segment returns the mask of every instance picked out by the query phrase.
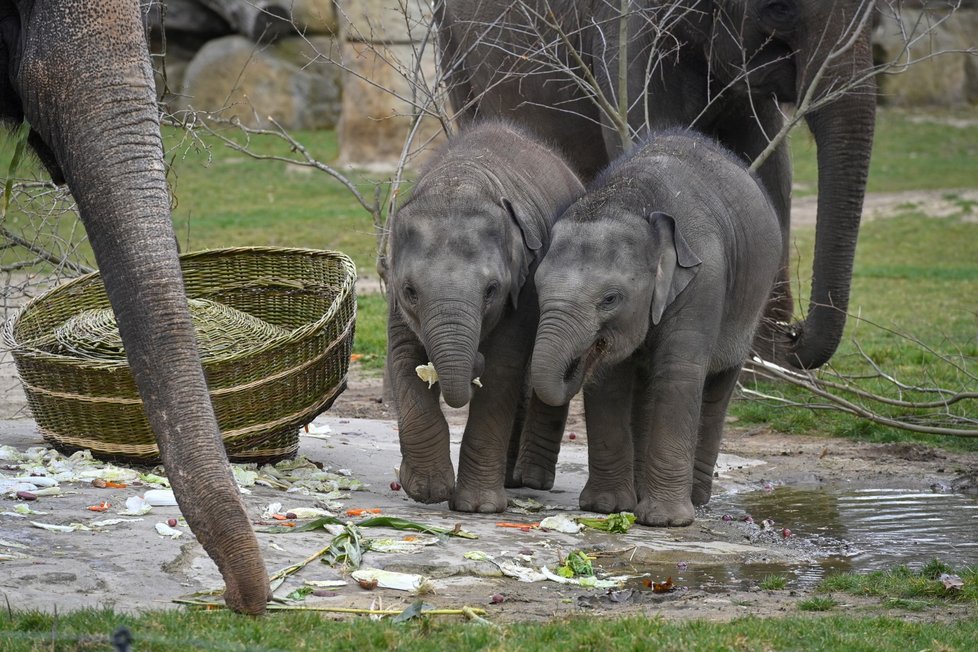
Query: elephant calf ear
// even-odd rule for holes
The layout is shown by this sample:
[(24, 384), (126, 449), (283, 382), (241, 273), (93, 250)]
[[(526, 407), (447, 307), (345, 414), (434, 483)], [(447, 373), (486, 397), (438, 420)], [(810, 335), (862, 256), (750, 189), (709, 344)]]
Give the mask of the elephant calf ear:
[(698, 267), (702, 262), (691, 249), (676, 226), (675, 219), (670, 215), (659, 211), (646, 216), (659, 246), (659, 257), (654, 285), (651, 313), (652, 325), (658, 325), (665, 310), (688, 285), (698, 272)]
[(532, 253), (524, 252), (522, 259), (519, 263), (520, 267), (516, 281), (511, 288), (511, 302), (514, 308), (517, 307), (519, 295), (529, 273), (529, 269), (536, 257), (536, 254), (543, 246), (539, 225), (532, 218), (524, 206), (515, 206), (507, 197), (501, 197), (500, 202), (520, 229), (525, 249)]

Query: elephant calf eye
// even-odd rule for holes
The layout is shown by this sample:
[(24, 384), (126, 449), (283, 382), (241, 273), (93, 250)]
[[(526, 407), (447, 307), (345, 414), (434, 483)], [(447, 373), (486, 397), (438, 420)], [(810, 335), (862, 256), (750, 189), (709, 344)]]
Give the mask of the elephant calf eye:
[(484, 301), (487, 303), (494, 299), (498, 290), (499, 286), (498, 282), (494, 281), (488, 284), (484, 292)]
[(405, 301), (411, 305), (415, 305), (418, 300), (418, 296), (416, 290), (410, 285), (405, 285), (402, 289), (402, 293), (404, 297)]
[(605, 295), (601, 300), (598, 307), (603, 310), (608, 310), (612, 309), (618, 305), (622, 299), (622, 295), (616, 291), (615, 292), (611, 292)]

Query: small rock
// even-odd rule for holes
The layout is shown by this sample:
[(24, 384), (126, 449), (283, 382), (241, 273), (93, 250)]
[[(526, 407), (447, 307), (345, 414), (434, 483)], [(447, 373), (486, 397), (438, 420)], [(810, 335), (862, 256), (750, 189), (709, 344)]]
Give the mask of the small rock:
[(505, 596), (500, 593), (492, 595), (490, 603), (495, 604), (499, 604), (505, 602)]

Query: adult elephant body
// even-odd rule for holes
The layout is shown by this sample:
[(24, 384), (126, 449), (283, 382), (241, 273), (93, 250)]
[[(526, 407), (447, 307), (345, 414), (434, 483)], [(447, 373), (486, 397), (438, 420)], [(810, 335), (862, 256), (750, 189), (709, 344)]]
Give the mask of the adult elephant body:
[[(527, 393), (526, 375), (538, 315), (533, 273), (549, 242), (551, 225), (561, 210), (583, 193), (583, 186), (563, 159), (520, 129), (494, 120), (467, 129), (455, 136), (421, 175), (410, 197), (392, 217), (388, 256), (390, 287), (387, 361), (397, 410), (402, 457), (399, 480), (414, 500), (430, 503), (451, 500), (451, 508), (462, 511), (500, 512), (507, 506), (504, 484), (552, 487), (554, 462), (566, 415), (566, 403), (551, 408)], [(457, 486), (449, 453), (449, 430), (438, 400), (440, 394), (451, 408), (471, 403), (461, 446)], [(437, 386), (421, 382), (414, 371), (430, 360), (438, 376)], [(526, 434), (517, 466), (515, 442), (525, 430)]]
[[(850, 83), (852, 87), (805, 115), (818, 147), (819, 199), (812, 290), (806, 321), (789, 325), (793, 310), (788, 273), (791, 173), (786, 145), (779, 145), (757, 171), (776, 209), (781, 226), (782, 272), (767, 312), (768, 318), (755, 346), (769, 359), (801, 368), (817, 367), (827, 361), (837, 348), (844, 329), (854, 255), (872, 143), (875, 114), (874, 82), (866, 74), (872, 67), (868, 22), (872, 0), (769, 0), (629, 1), (625, 33), (621, 31), (621, 2), (605, 0), (447, 0), (438, 15), (441, 49), (453, 102), (464, 120), (483, 114), (505, 116), (522, 122), (562, 147), (585, 179), (590, 178), (621, 151), (624, 130), (632, 137), (663, 128), (688, 127), (712, 136), (748, 162), (760, 156), (785, 120), (777, 103), (797, 103), (808, 95), (819, 99)], [(622, 99), (627, 107), (627, 129), (610, 118)], [(624, 52), (625, 66), (619, 66), (620, 53)]]
[(254, 533), (230, 471), (206, 387), (188, 310), (170, 215), (170, 198), (165, 177), (159, 117), (138, 0), (0, 0), (0, 110), (5, 123), (27, 120), (32, 125), (29, 140), (56, 181), (67, 183), (75, 198), (115, 312), (128, 359), (179, 505), (194, 534), (217, 564), (226, 582), (225, 600), (232, 609), (249, 613), (263, 613), (269, 594), (268, 579)]

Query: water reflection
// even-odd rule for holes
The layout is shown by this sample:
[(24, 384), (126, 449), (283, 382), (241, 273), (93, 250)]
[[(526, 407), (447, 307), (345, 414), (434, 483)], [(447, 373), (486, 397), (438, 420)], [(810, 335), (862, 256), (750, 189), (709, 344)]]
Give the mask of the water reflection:
[(780, 574), (791, 578), (793, 586), (812, 586), (830, 572), (883, 570), (903, 564), (915, 569), (936, 558), (954, 567), (978, 566), (978, 498), (961, 494), (935, 493), (901, 489), (854, 489), (847, 487), (822, 487), (809, 489), (778, 487), (771, 491), (760, 491), (719, 497), (711, 503), (704, 518), (717, 518), (726, 512), (736, 516), (747, 512), (759, 524), (765, 519), (772, 519), (777, 529), (790, 528), (792, 535), (812, 546), (816, 563), (795, 566), (771, 565), (743, 565), (695, 570), (705, 587), (724, 585), (728, 588), (759, 581), (769, 574)]

